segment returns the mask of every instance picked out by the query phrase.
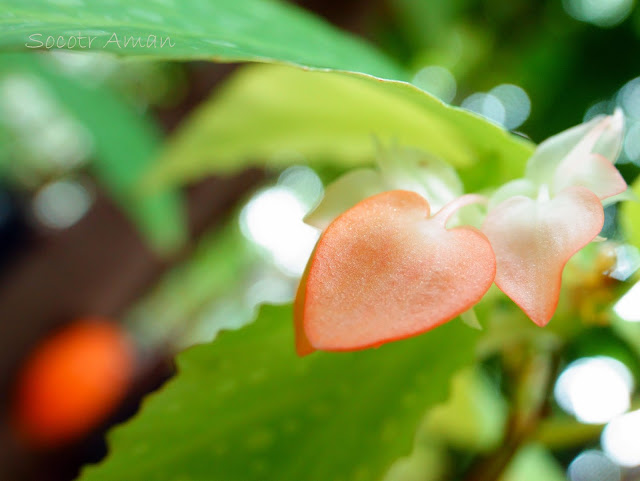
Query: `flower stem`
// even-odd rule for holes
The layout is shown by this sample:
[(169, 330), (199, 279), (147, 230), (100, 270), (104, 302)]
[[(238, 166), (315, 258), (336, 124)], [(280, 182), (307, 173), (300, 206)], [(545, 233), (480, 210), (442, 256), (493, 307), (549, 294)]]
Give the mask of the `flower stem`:
[(547, 401), (553, 387), (553, 383), (559, 360), (556, 353), (546, 352), (534, 354), (530, 357), (516, 379), (516, 385), (512, 401), (512, 411), (509, 418), (504, 442), (502, 446), (492, 453), (478, 460), (470, 469), (465, 479), (469, 481), (494, 481), (499, 480), (519, 450), (524, 444), (532, 439), (545, 415), (547, 410)]

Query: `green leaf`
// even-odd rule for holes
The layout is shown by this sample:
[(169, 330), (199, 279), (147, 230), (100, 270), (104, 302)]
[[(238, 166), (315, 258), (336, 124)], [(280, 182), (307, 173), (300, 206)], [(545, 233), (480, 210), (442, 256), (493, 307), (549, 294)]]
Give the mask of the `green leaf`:
[(346, 168), (373, 162), (377, 142), (420, 148), (443, 159), (458, 169), (468, 191), (494, 186), (523, 174), (525, 162), (534, 150), (532, 144), (467, 111), (449, 106), (411, 85), (403, 82), (383, 81), (369, 77), (322, 72), (309, 72), (280, 66), (254, 65), (243, 69), (191, 117), (170, 143), (150, 182), (165, 185), (188, 181), (206, 174), (233, 171), (255, 163), (261, 158), (264, 165), (279, 167), (300, 161), (300, 156), (312, 163), (334, 163)]
[[(45, 62), (40, 55), (10, 54), (0, 58), (0, 78), (15, 75), (34, 80), (46, 99), (52, 99), (90, 134), (90, 145), (93, 150), (91, 166), (97, 178), (126, 212), (130, 214), (139, 229), (159, 252), (164, 253), (177, 249), (186, 237), (182, 201), (178, 193), (169, 191), (140, 196), (138, 186), (142, 176), (158, 154), (161, 144), (161, 135), (153, 124), (135, 111), (107, 89), (88, 85), (68, 75), (61, 73)], [(19, 135), (28, 142), (37, 143), (39, 132), (30, 127)], [(48, 120), (55, 124), (56, 118)]]
[(88, 50), (89, 38), (93, 38), (91, 50), (164, 59), (191, 60), (281, 62), (307, 67), (361, 72), (384, 78), (404, 79), (407, 75), (389, 60), (364, 42), (343, 32), (303, 10), (288, 3), (265, 0), (112, 0), (108, 2), (93, 2), (85, 0), (0, 0), (0, 49), (7, 50), (24, 49), (46, 43), (50, 35), (55, 42), (61, 36), (60, 45), (69, 48), (69, 41), (76, 44), (73, 50)]
[(257, 322), (237, 331), (223, 333), (214, 343), (193, 348), (178, 356), (179, 375), (159, 393), (151, 397), (138, 417), (126, 425), (115, 430), (110, 437), (111, 453), (102, 465), (86, 469), (81, 479), (87, 481), (137, 479), (148, 481), (188, 480), (195, 481), (299, 481), (380, 480), (396, 459), (410, 452), (418, 424), (428, 408), (445, 399), (450, 378), (455, 372), (473, 361), (477, 332), (455, 320), (423, 335), (370, 350), (350, 353), (315, 353), (304, 358), (295, 357), (291, 307), (264, 307)]
[[(640, 247), (640, 203), (636, 200), (632, 200), (623, 203), (621, 207), (621, 223), (628, 241), (635, 246)], [(632, 188), (637, 198), (640, 198), (640, 178), (634, 182)]]

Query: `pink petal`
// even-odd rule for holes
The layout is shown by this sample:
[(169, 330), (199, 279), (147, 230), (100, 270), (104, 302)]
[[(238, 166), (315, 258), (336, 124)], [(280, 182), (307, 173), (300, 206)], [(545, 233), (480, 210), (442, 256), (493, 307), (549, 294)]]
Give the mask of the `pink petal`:
[(495, 273), (495, 259), (488, 241), (482, 233), (472, 228), (445, 229), (446, 221), (456, 208), (478, 200), (478, 196), (464, 196), (453, 204), (444, 207), (436, 217), (429, 219), (429, 206), (425, 199), (416, 193), (405, 191), (390, 191), (364, 200), (336, 219), (324, 232), (311, 259), (304, 289), (299, 292), (297, 303), (303, 307), (298, 318), (304, 329), (304, 338), (299, 337), (298, 352), (307, 353), (312, 348), (333, 351), (355, 350), (378, 346), (386, 342), (420, 334), (452, 319), (475, 304), (491, 286)]
[(592, 153), (579, 158), (576, 154), (568, 157), (558, 166), (553, 177), (552, 192), (557, 193), (568, 187), (575, 186), (582, 186), (587, 188), (597, 195), (601, 200), (624, 192), (627, 188), (627, 184), (615, 166), (606, 158), (600, 154)]
[(554, 314), (559, 298), (562, 274), (565, 264), (574, 254), (597, 236), (604, 224), (604, 214), (600, 199), (585, 187), (569, 187), (547, 202), (519, 196), (505, 201), (489, 213), (482, 229), (489, 239), (496, 255), (497, 265), (496, 284), (506, 294), (539, 326), (545, 326)]
[(618, 109), (612, 116), (599, 116), (587, 122), (574, 127), (551, 137), (540, 144), (528, 162), (525, 177), (539, 184), (550, 184), (555, 171), (565, 158), (572, 155), (582, 159), (592, 153), (599, 153), (613, 163), (617, 158), (622, 147), (624, 128), (624, 118), (622, 112)]

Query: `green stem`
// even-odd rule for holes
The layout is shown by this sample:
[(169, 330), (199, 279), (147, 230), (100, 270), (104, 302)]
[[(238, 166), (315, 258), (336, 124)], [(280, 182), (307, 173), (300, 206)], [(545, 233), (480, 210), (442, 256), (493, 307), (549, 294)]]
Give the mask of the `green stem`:
[(465, 479), (469, 481), (495, 481), (499, 480), (522, 445), (532, 439), (538, 428), (541, 421), (545, 416), (547, 401), (553, 387), (554, 375), (557, 369), (558, 357), (555, 353), (546, 352), (533, 355), (528, 361), (516, 380), (516, 388), (512, 402), (512, 411), (509, 417), (504, 443), (501, 447), (489, 455), (478, 460), (470, 469)]

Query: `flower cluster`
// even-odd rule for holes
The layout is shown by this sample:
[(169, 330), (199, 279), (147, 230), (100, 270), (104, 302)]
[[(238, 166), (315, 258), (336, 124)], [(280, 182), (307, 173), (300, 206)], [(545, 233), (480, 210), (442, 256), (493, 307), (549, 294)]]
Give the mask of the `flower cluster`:
[[(604, 223), (603, 200), (614, 198), (627, 190), (627, 185), (613, 164), (620, 152), (623, 133), (623, 115), (618, 111), (610, 116), (601, 116), (550, 138), (539, 145), (527, 164), (525, 177), (505, 184), (488, 199), (479, 195), (463, 195), (462, 185), (454, 170), (445, 163), (416, 152), (388, 152), (380, 156), (378, 169), (358, 169), (347, 174), (328, 187), (324, 199), (305, 221), (324, 230), (298, 288), (294, 312), (298, 353), (302, 355), (318, 350), (341, 351), (362, 349), (423, 333), (465, 312), (480, 300), (494, 282), (508, 296), (540, 327), (550, 321), (557, 307), (564, 266), (575, 253), (597, 237)], [(489, 209), (479, 230), (466, 224), (457, 210), (473, 203), (485, 203)], [(451, 227), (451, 217), (457, 217), (456, 227)]]

